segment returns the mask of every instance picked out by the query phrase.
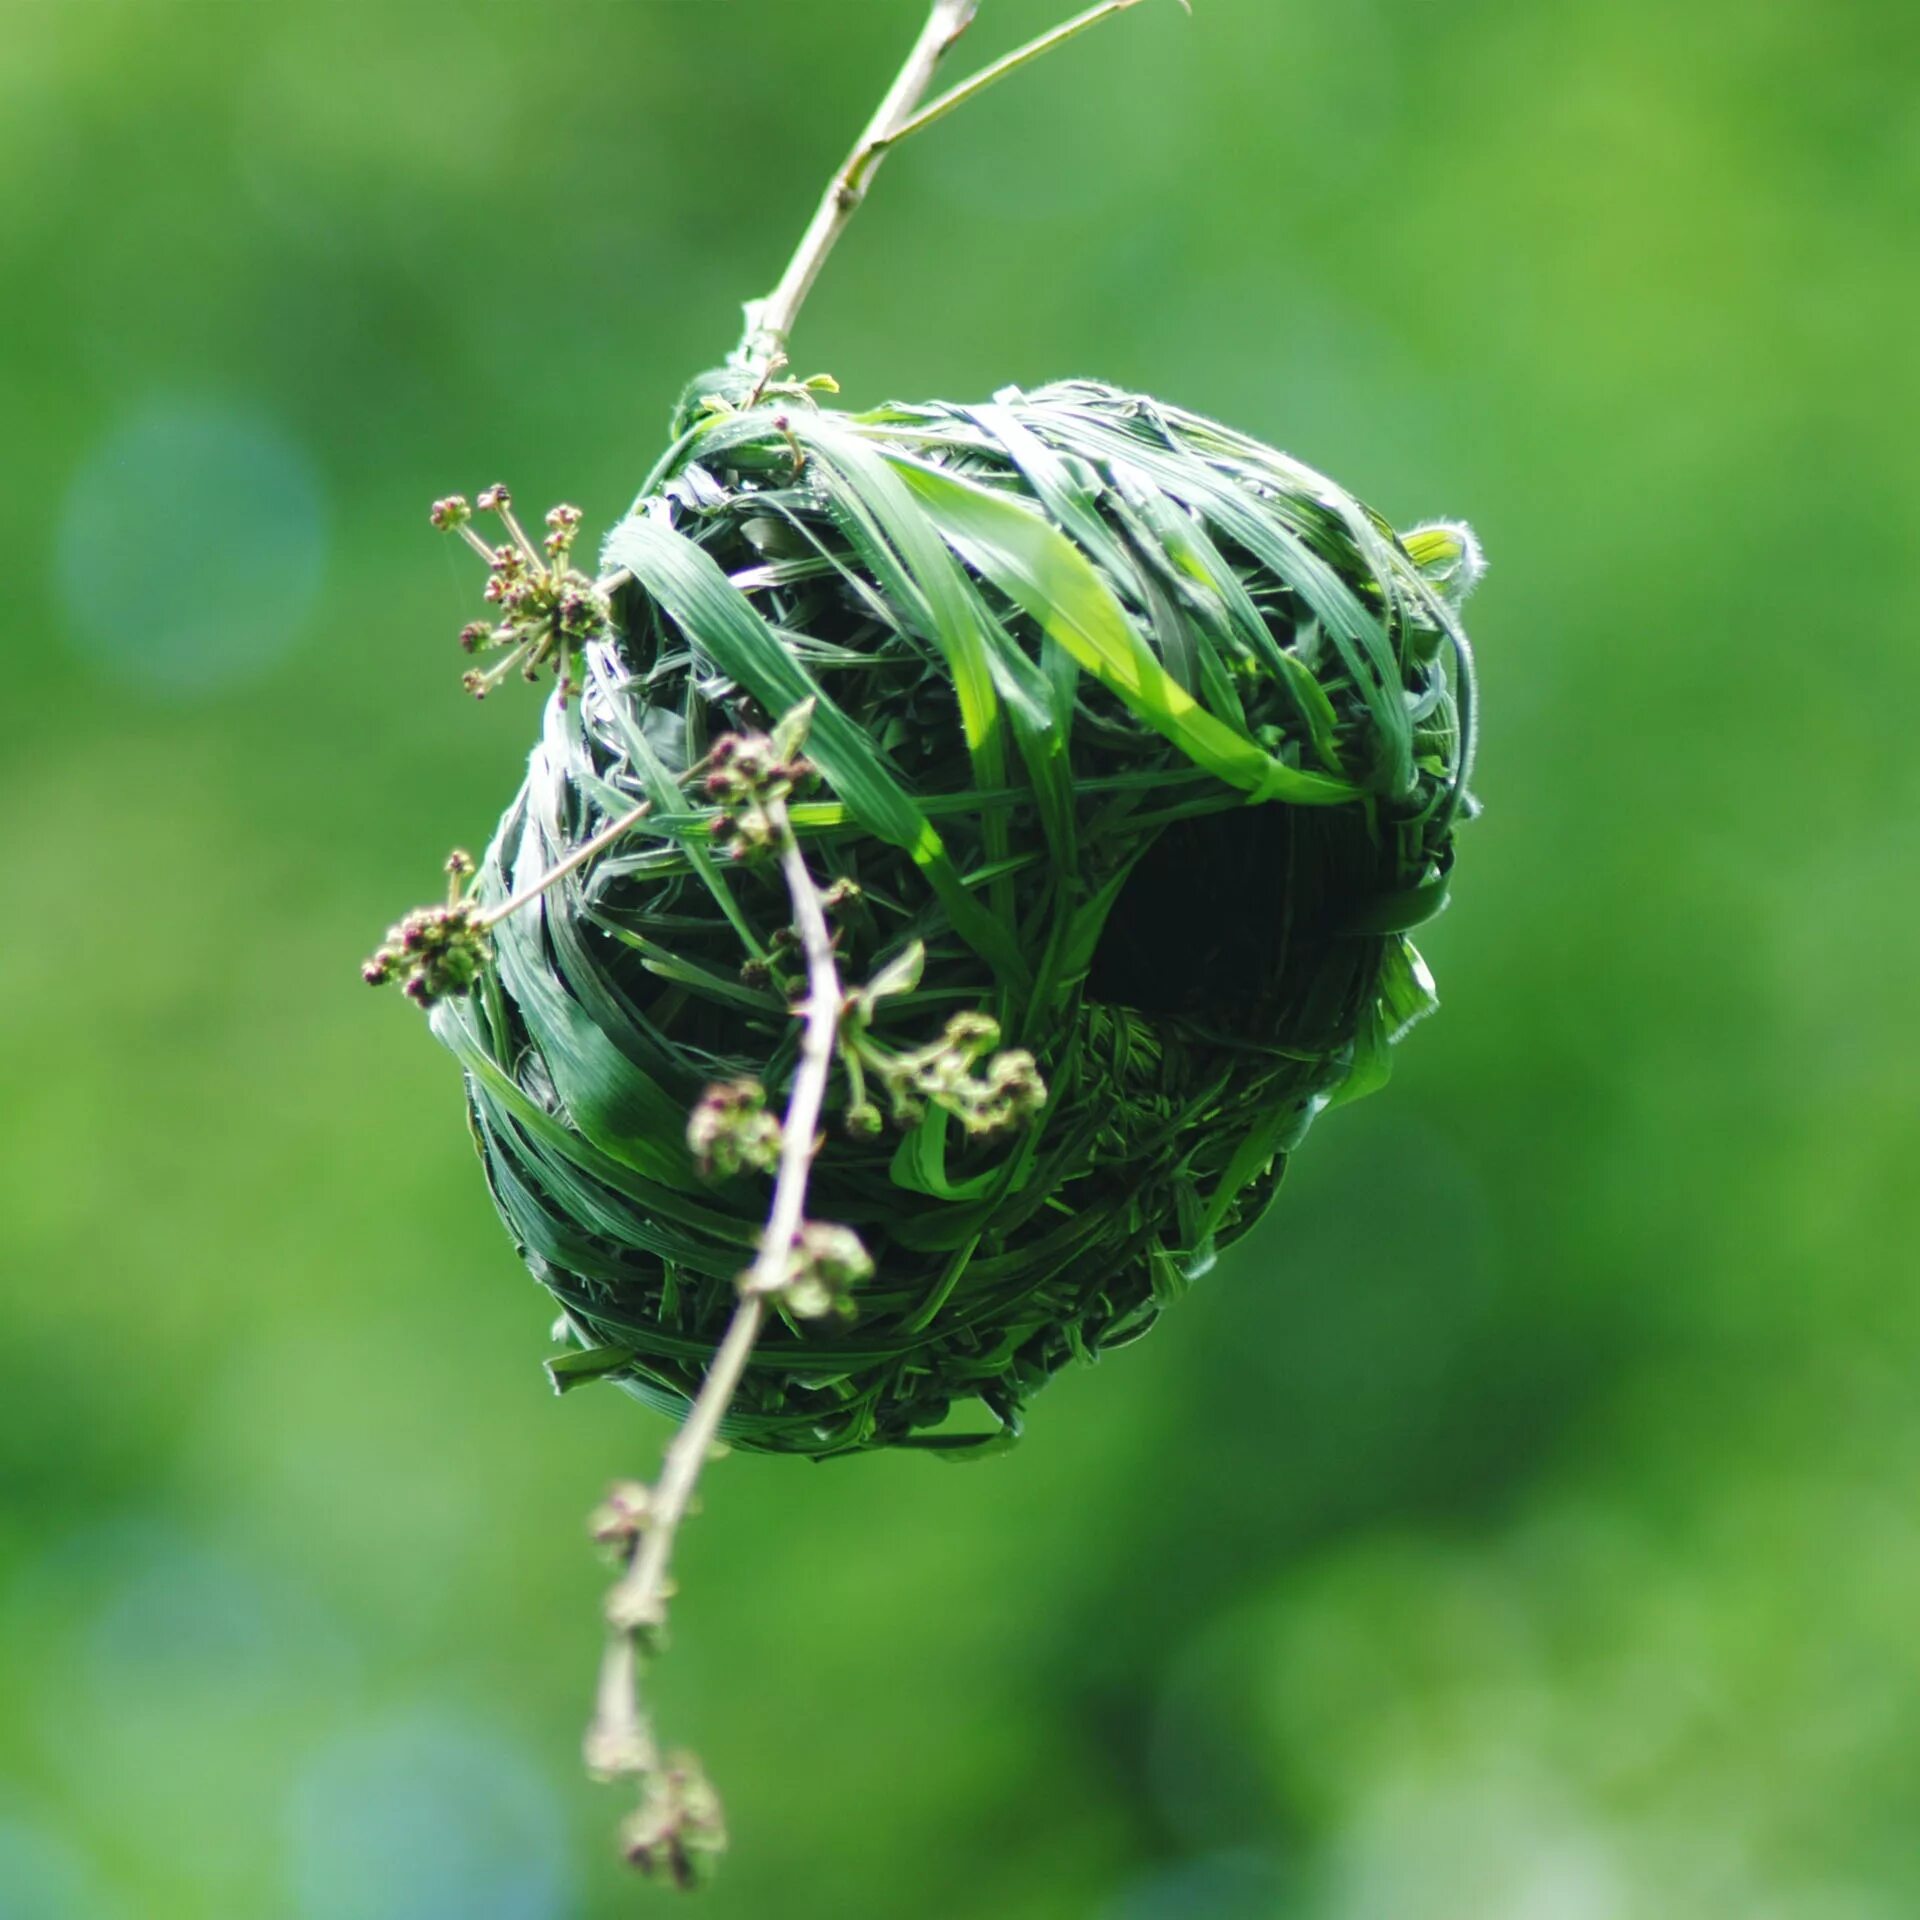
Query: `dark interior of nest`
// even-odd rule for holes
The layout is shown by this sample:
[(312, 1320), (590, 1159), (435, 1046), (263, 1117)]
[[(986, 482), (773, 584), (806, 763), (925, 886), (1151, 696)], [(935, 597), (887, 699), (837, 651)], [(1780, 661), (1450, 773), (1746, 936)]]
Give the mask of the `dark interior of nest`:
[(1169, 823), (1138, 860), (1113, 909), (1094, 954), (1085, 992), (1096, 1001), (1199, 1027), (1225, 1041), (1278, 1046), (1322, 1043), (1354, 1011), (1367, 968), (1334, 965), (1342, 946), (1360, 963), (1373, 943), (1342, 936), (1340, 922), (1379, 856), (1365, 833), (1338, 816), (1270, 805), (1234, 808)]

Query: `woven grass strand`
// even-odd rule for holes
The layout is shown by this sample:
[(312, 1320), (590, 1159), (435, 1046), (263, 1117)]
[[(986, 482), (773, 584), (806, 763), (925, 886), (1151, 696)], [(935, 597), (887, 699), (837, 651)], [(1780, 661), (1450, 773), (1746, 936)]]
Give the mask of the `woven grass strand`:
[(812, 1204), (857, 1229), (879, 1265), (851, 1328), (769, 1318), (724, 1428), (735, 1445), (822, 1457), (893, 1444), (973, 1452), (1013, 1439), (1030, 1396), (1058, 1369), (1132, 1340), (1262, 1213), (1313, 1117), (1385, 1078), (1388, 1045), (1434, 1002), (1408, 931), (1443, 905), (1471, 762), (1473, 670), (1456, 603), (1480, 565), (1465, 529), (1436, 525), (1402, 538), (1330, 480), (1205, 418), (1083, 381), (976, 406), (894, 405), (857, 416), (788, 403), (714, 412), (688, 432), (607, 546), (620, 635), (591, 651), (583, 699), (550, 705), (526, 780), (482, 863), (481, 899), (505, 901), (645, 800), (652, 814), (496, 928), (497, 966), (478, 995), (437, 1009), (435, 1029), (465, 1065), (474, 1127), (498, 1209), (571, 1332), (555, 1381), (607, 1378), (678, 1416), (698, 1393), (762, 1223), (756, 1183), (699, 1184), (685, 1148), (685, 1115), (708, 1083), (748, 1073), (784, 1087), (797, 1046), (778, 955), (790, 911), (775, 877), (729, 869), (709, 851), (708, 819), (676, 783), (715, 738), (814, 700), (810, 748), (832, 797), (791, 810), (812, 870), (862, 890), (839, 932), (842, 977), (869, 980), (914, 941), (927, 951), (919, 984), (873, 1006), (876, 1047), (920, 1045), (955, 1010), (991, 1011), (1010, 1042), (1033, 1050), (1052, 1095), (1040, 1122), (1011, 1138), (973, 1142), (939, 1112), (870, 1140), (839, 1125), (854, 1088), (836, 1077)]

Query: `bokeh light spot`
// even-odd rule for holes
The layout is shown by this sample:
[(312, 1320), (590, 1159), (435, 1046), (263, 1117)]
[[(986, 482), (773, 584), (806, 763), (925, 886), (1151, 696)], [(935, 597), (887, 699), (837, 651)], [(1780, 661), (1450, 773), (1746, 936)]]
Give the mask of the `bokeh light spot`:
[(86, 1861), (55, 1833), (23, 1819), (0, 1815), (0, 1910), (11, 1920), (117, 1920), (123, 1910), (107, 1901)]
[(1259, 1852), (1235, 1850), (1202, 1857), (1161, 1870), (1133, 1885), (1107, 1912), (1109, 1920), (1273, 1920), (1284, 1911), (1284, 1878), (1275, 1863)]
[(304, 1594), (275, 1582), (244, 1561), (153, 1521), (103, 1530), (90, 1547), (114, 1540), (123, 1549), (87, 1635), (81, 1677), (100, 1724), (122, 1740), (145, 1728), (160, 1747), (186, 1714), (198, 1719), (204, 1739), (212, 1727), (283, 1711), (304, 1690), (337, 1689), (352, 1668), (350, 1656), (328, 1618)]
[(114, 426), (80, 466), (63, 503), (57, 542), (58, 589), (68, 639), (104, 671), (153, 691), (191, 696), (260, 677), (295, 647), (309, 618), (326, 563), (325, 493), (310, 456), (275, 423), (210, 401), (150, 401)]
[(295, 1789), (291, 1812), (289, 1869), (295, 1910), (302, 1920), (552, 1920), (575, 1909), (567, 1874), (568, 1841), (550, 1785), (534, 1766), (500, 1735), (455, 1715), (423, 1712), (346, 1736), (320, 1751)]
[[(298, 1754), (322, 1727), (333, 1727), (359, 1676), (354, 1651), (314, 1589), (159, 1514), (133, 1514), (59, 1538), (25, 1564), (0, 1601), (0, 1645), (30, 1650), (14, 1672), (0, 1673), (0, 1699), (7, 1699), (89, 1841), (105, 1832), (116, 1867), (161, 1862), (172, 1887), (193, 1894), (195, 1913), (247, 1912), (263, 1831), (272, 1827)], [(5, 1878), (0, 1876), (0, 1920), (13, 1920)]]

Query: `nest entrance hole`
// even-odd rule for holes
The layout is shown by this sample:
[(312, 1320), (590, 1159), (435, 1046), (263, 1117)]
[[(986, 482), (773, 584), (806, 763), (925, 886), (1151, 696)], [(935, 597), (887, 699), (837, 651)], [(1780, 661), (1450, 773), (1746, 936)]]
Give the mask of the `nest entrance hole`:
[(1086, 983), (1089, 997), (1152, 1017), (1180, 1017), (1255, 1032), (1276, 1013), (1285, 979), (1321, 944), (1316, 860), (1303, 858), (1295, 808), (1263, 804), (1198, 816), (1170, 823), (1135, 864), (1103, 929)]

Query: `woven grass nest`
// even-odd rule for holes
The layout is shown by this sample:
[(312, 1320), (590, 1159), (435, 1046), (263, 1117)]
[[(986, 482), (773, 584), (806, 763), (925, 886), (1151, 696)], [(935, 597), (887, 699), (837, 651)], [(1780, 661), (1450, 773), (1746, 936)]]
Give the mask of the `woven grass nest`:
[[(780, 1317), (761, 1336), (723, 1431), (741, 1447), (822, 1457), (890, 1445), (980, 1451), (1017, 1435), (1025, 1402), (1058, 1369), (1134, 1339), (1263, 1212), (1312, 1118), (1384, 1078), (1389, 1044), (1432, 1004), (1430, 980), (1405, 934), (1444, 902), (1471, 755), (1473, 673), (1456, 609), (1479, 564), (1465, 529), (1437, 524), (1401, 537), (1338, 486), (1274, 450), (1188, 412), (1086, 381), (971, 405), (895, 405), (851, 415), (792, 398), (707, 410), (683, 432), (604, 551), (617, 580), (612, 635), (589, 646), (578, 700), (550, 699), (526, 779), (483, 860), (476, 899), (499, 904), (648, 798), (653, 816), (500, 923), (479, 990), (435, 1008), (435, 1030), (460, 1058), (493, 1197), (534, 1274), (561, 1305), (571, 1351), (552, 1364), (557, 1383), (604, 1377), (677, 1414), (698, 1391), (766, 1216), (762, 1181), (695, 1178), (686, 1117), (707, 1086), (746, 1074), (783, 1087), (798, 1045), (781, 942), (792, 913), (776, 874), (729, 867), (680, 779), (718, 737), (814, 702), (807, 751), (823, 783), (792, 815), (811, 867), (858, 890), (837, 926), (844, 976), (898, 987), (872, 1002), (873, 1033), (910, 1048), (955, 1011), (983, 1011), (1038, 1061), (1049, 1099), (1031, 1126), (977, 1141), (939, 1109), (870, 1135), (844, 1125), (856, 1089), (836, 1075), (809, 1206), (856, 1229), (876, 1262), (851, 1324)], [(909, 982), (898, 964), (919, 943), (925, 967)]]

